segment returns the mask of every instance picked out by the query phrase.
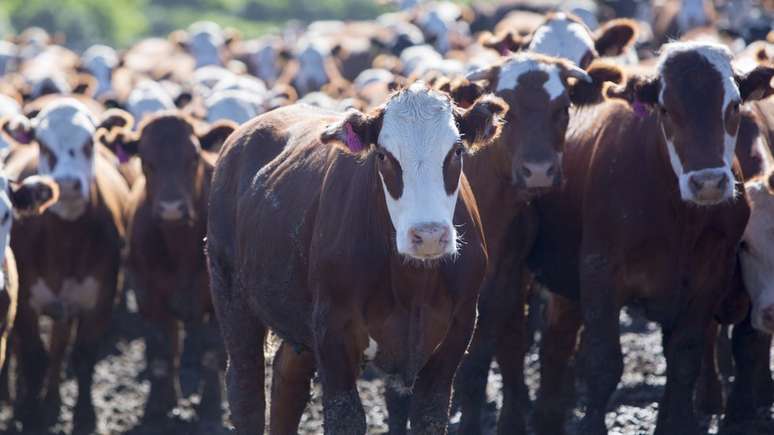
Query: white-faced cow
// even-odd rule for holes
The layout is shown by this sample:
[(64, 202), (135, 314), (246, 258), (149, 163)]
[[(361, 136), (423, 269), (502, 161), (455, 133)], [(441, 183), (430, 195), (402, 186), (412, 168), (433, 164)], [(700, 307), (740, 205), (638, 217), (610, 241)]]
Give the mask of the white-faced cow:
[(486, 249), (475, 203), (462, 169), (470, 151), (487, 144), (499, 131), (499, 117), (506, 108), (504, 102), (488, 95), (463, 111), (446, 96), (418, 83), (392, 96), (382, 107), (368, 115), (355, 111), (343, 115), (296, 104), (254, 118), (229, 138), (220, 155), (213, 179), (207, 245), (213, 297), (229, 357), (228, 384), (232, 418), (239, 434), (258, 433), (264, 428), (264, 367), (263, 342), (269, 327), (284, 340), (274, 360), (270, 432), (295, 433), (309, 393), (310, 379), (316, 369), (322, 381), (325, 431), (331, 433), (366, 433), (366, 420), (355, 385), (364, 357), (371, 357), (393, 387), (404, 392), (413, 391), (415, 400), (410, 410), (412, 428), (419, 433), (444, 433), (447, 423), (452, 379), (474, 329), (477, 293), (486, 268)]

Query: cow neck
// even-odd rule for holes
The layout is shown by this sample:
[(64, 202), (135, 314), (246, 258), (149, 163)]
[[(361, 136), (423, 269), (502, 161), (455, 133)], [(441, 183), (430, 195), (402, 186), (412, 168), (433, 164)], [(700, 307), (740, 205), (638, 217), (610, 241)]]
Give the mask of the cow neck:
[(527, 204), (528, 200), (524, 190), (514, 185), (510, 171), (511, 158), (505, 147), (505, 143), (501, 138), (491, 145), (479, 151), (465, 160), (463, 164), (463, 171), (469, 182), (477, 203), (488, 245), (490, 246), (503, 236), (508, 226)]
[[(647, 119), (641, 122), (652, 124), (650, 131), (655, 132), (655, 136), (657, 152), (655, 156), (655, 169), (659, 172), (653, 176), (653, 180), (663, 180), (660, 184), (660, 188), (667, 194), (672, 208), (676, 212), (684, 207), (679, 188), (679, 181), (671, 165), (669, 153), (659, 114), (653, 114)], [(651, 125), (647, 125), (645, 128), (651, 127)]]

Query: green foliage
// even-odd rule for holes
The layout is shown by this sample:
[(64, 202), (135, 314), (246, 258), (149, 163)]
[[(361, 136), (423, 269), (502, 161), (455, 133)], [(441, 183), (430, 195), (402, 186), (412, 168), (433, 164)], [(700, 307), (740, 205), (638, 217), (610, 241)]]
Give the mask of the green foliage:
[(283, 22), (292, 19), (307, 21), (322, 19), (370, 19), (387, 10), (372, 0), (110, 0), (0, 0), (0, 35), (16, 33), (30, 26), (41, 26), (50, 32), (66, 35), (66, 44), (79, 50), (95, 43), (104, 43), (118, 47), (125, 47), (143, 37), (153, 35), (164, 36), (173, 30), (186, 27), (194, 21), (206, 19), (239, 29), (245, 37), (253, 37), (278, 29)]

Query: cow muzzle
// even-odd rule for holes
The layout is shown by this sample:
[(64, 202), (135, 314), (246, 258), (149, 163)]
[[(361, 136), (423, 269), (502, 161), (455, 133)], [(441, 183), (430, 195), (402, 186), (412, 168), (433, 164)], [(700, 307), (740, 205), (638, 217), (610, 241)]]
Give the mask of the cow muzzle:
[(544, 160), (536, 162), (524, 162), (518, 165), (513, 168), (512, 178), (515, 185), (531, 191), (539, 191), (554, 188), (560, 185), (562, 177), (561, 162), (558, 160)]
[(766, 333), (770, 334), (774, 333), (774, 303), (763, 308), (753, 315), (753, 326), (758, 329)]
[(68, 201), (85, 198), (83, 181), (76, 177), (60, 177), (55, 179), (60, 191), (60, 201)]
[(423, 260), (428, 260), (435, 259), (450, 254), (454, 252), (454, 241), (452, 237), (453, 231), (450, 225), (439, 223), (423, 223), (411, 227), (408, 231), (409, 244), (411, 252), (407, 253), (412, 257)]
[(184, 200), (173, 200), (169, 201), (159, 200), (157, 203), (154, 211), (157, 217), (163, 221), (174, 222), (181, 221), (186, 219), (190, 216)]
[(725, 168), (715, 168), (697, 171), (687, 174), (690, 197), (691, 201), (699, 205), (714, 205), (729, 199), (733, 193), (733, 180), (729, 175), (729, 171)]

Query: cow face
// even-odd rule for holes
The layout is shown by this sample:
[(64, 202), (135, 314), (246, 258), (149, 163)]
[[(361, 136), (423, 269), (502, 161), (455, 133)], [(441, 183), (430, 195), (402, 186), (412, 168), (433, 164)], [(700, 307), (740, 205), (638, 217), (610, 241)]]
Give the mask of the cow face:
[(447, 96), (429, 89), (423, 83), (417, 83), (394, 95), (376, 115), (368, 116), (353, 111), (344, 121), (331, 125), (322, 136), (323, 141), (338, 140), (346, 144), (350, 152), (366, 153), (363, 144), (375, 143), (373, 150), (366, 158), (374, 159), (390, 219), (395, 230), (395, 243), (398, 253), (408, 258), (425, 261), (453, 255), (457, 252), (457, 234), (453, 221), (464, 157), (470, 147), (480, 142), (487, 143), (498, 134), (498, 117), (506, 108), (504, 102), (492, 97), (481, 99), (466, 111), (457, 108)]
[(224, 53), (228, 48), (238, 37), (238, 33), (232, 29), (224, 29), (216, 23), (209, 21), (200, 21), (190, 25), (187, 30), (179, 30), (174, 32), (170, 35), (170, 39), (193, 56), (196, 63), (196, 68), (211, 65), (223, 65), (224, 61), (223, 57)]
[(769, 334), (774, 333), (774, 254), (774, 188), (774, 172), (770, 172), (768, 177), (750, 180), (745, 186), (751, 210), (750, 217), (746, 227), (740, 252), (740, 257), (744, 282), (752, 303), (752, 323), (755, 328)]
[(82, 67), (90, 73), (97, 80), (97, 88), (94, 94), (96, 98), (112, 91), (112, 74), (114, 69), (119, 63), (119, 59), (117, 54), (113, 48), (103, 45), (93, 45), (84, 52), (81, 59)]
[(296, 76), (293, 80), (293, 84), (300, 95), (305, 95), (308, 93), (320, 90), (326, 84), (330, 82), (330, 78), (327, 70), (326, 59), (329, 50), (321, 44), (313, 43), (310, 42), (303, 45), (297, 55), (298, 67), (298, 71)]
[(638, 27), (635, 21), (623, 19), (611, 20), (594, 33), (577, 17), (563, 13), (557, 13), (548, 17), (545, 23), (536, 29), (527, 47), (529, 51), (562, 58), (569, 60), (582, 68), (588, 67), (592, 61), (600, 56), (618, 56), (624, 53), (637, 39)]
[(122, 111), (115, 109), (106, 112), (101, 122), (79, 101), (69, 98), (60, 98), (50, 103), (36, 116), (32, 119), (19, 115), (4, 123), (2, 129), (18, 142), (24, 144), (36, 142), (39, 150), (37, 173), (55, 179), (60, 191), (59, 201), (51, 207), (51, 211), (66, 220), (75, 220), (83, 214), (90, 199), (92, 182), (95, 175), (95, 158), (93, 138), (98, 128), (108, 128), (129, 123), (129, 115)]
[[(507, 102), (509, 107), (502, 135), (498, 144), (503, 146), (510, 159), (510, 179), (515, 186), (536, 193), (558, 186), (562, 179), (562, 156), (565, 134), (569, 119), (569, 110), (572, 103), (587, 104), (596, 100), (587, 96), (587, 92), (579, 92), (583, 86), (592, 86), (596, 80), (605, 80), (590, 74), (567, 61), (529, 53), (520, 53), (503, 60), (502, 64), (470, 73), (468, 79), (472, 81), (482, 81), (486, 89), (493, 91)], [(594, 91), (601, 96), (601, 84)]]
[(658, 66), (659, 76), (654, 78), (630, 77), (626, 86), (613, 89), (609, 95), (627, 99), (634, 105), (638, 104), (657, 108), (659, 125), (665, 141), (670, 164), (678, 180), (680, 194), (683, 200), (698, 205), (709, 206), (733, 199), (736, 195), (735, 180), (732, 168), (740, 119), (740, 104), (746, 101), (763, 98), (773, 93), (769, 83), (774, 72), (772, 68), (760, 67), (744, 76), (735, 75), (731, 65), (731, 54), (725, 47), (704, 43), (674, 43), (665, 45)]
[(106, 145), (129, 155), (138, 155), (141, 159), (146, 182), (146, 194), (150, 204), (152, 213), (156, 219), (169, 223), (190, 223), (196, 220), (196, 200), (203, 192), (205, 179), (204, 175), (207, 165), (201, 156), (202, 150), (209, 151), (221, 144), (236, 127), (231, 122), (215, 124), (204, 134), (197, 134), (191, 120), (176, 113), (165, 112), (147, 118), (140, 126), (137, 133), (129, 133), (125, 130), (117, 132), (115, 137), (106, 139)]

